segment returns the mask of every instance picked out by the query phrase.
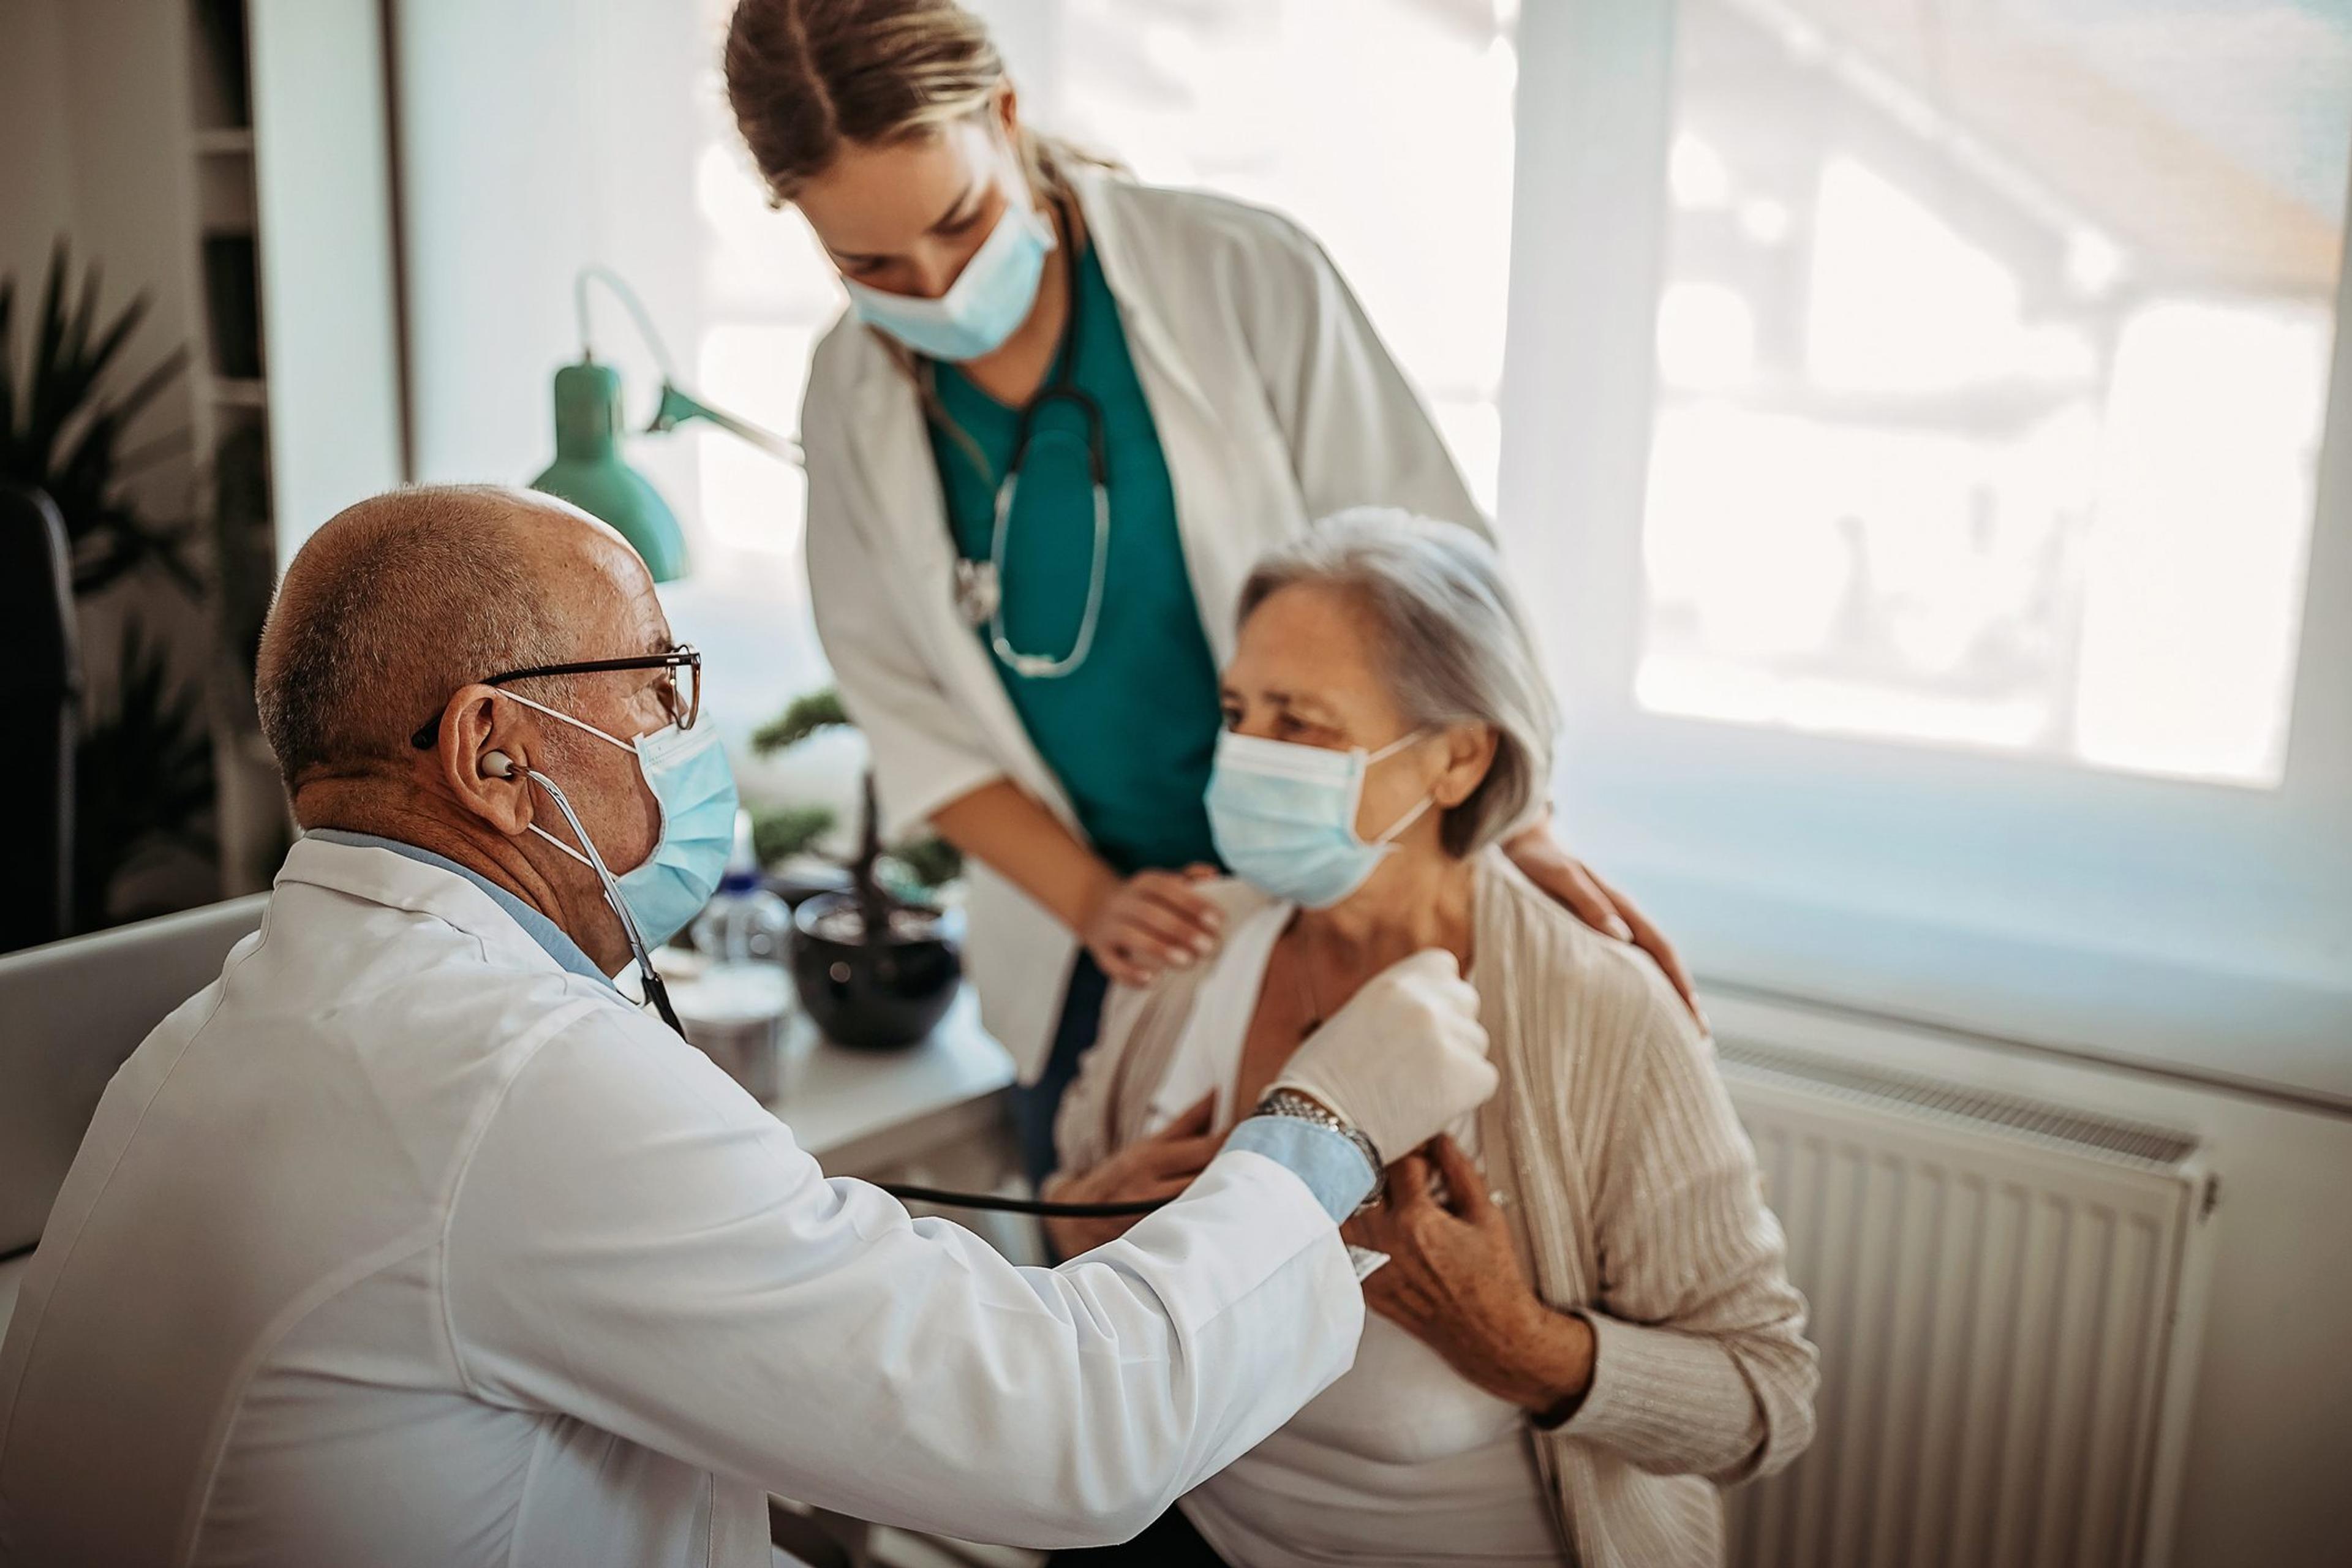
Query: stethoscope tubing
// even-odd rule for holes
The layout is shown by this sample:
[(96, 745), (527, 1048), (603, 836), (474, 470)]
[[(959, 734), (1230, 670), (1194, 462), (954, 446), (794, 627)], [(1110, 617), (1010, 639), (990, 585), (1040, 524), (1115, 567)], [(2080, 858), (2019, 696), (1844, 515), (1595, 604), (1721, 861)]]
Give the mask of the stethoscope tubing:
[(1053, 1217), (1129, 1217), (1153, 1213), (1173, 1200), (1160, 1199), (1110, 1203), (1067, 1203), (1025, 1199), (991, 1194), (976, 1194), (909, 1184), (883, 1182), (871, 1184), (903, 1202), (917, 1202), (946, 1206)]
[[(1007, 668), (1028, 679), (1059, 679), (1076, 671), (1090, 654), (1105, 595), (1110, 539), (1106, 426), (1098, 401), (1075, 383), (1080, 331), (1079, 286), (1075, 225), (1065, 212), (1063, 256), (1068, 318), (1047, 383), (1020, 412), (1011, 459), (994, 497), (988, 562), (990, 583), (986, 620), (992, 651)], [(1036, 415), (1056, 402), (1076, 406), (1082, 417), (1093, 504), (1093, 538), (1087, 595), (1079, 627), (1069, 652), (1058, 658), (1019, 650), (1006, 630), (1004, 607), (1007, 545), (1021, 470), (1036, 434)]]

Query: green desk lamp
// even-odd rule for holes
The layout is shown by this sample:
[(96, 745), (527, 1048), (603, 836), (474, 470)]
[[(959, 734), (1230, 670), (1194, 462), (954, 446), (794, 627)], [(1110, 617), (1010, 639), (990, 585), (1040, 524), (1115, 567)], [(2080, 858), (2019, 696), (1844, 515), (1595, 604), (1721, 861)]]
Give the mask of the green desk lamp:
[(556, 371), (553, 391), (556, 452), (554, 462), (530, 483), (532, 488), (571, 502), (613, 526), (640, 553), (656, 583), (676, 580), (690, 566), (683, 534), (674, 512), (648, 480), (622, 459), (617, 444), (623, 425), (618, 370), (594, 360), (590, 342), (587, 289), (591, 280), (601, 281), (620, 298), (634, 318), (662, 373), (661, 398), (646, 433), (664, 433), (690, 419), (703, 420), (798, 466), (803, 459), (799, 444), (707, 405), (680, 389), (667, 351), (636, 296), (619, 277), (602, 266), (583, 268), (575, 283), (575, 301), (581, 327), (583, 359)]

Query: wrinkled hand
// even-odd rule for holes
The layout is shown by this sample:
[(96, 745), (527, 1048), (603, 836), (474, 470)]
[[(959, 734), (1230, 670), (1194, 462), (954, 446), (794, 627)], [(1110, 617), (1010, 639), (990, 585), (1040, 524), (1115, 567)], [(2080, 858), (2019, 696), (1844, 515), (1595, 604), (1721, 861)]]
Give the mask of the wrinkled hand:
[[(1213, 1090), (1154, 1134), (1124, 1148), (1078, 1177), (1047, 1182), (1043, 1195), (1055, 1202), (1115, 1203), (1166, 1200), (1183, 1193), (1219, 1150), (1224, 1136), (1210, 1132), (1215, 1098)], [(1087, 1217), (1048, 1216), (1044, 1226), (1059, 1256), (1069, 1258), (1123, 1236), (1141, 1215)]]
[(1217, 904), (1194, 886), (1218, 875), (1212, 866), (1193, 865), (1181, 871), (1143, 870), (1113, 887), (1080, 923), (1078, 937), (1110, 981), (1133, 987), (1149, 984), (1169, 967), (1185, 968), (1213, 952), (1223, 936), (1223, 913)]
[[(1465, 1379), (1499, 1398), (1540, 1414), (1579, 1396), (1590, 1384), (1593, 1344), (1591, 1326), (1580, 1318), (1553, 1311), (1537, 1296), (1521, 1266), (1506, 1218), (1488, 1193), (1482, 1173), (1450, 1137), (1440, 1135), (1424, 1152), (1411, 1153), (1391, 1167), (1388, 1194), (1381, 1205), (1350, 1220), (1341, 1233), (1348, 1241), (1391, 1256), (1363, 1281), (1365, 1303), (1427, 1344)], [(1433, 1192), (1433, 1177), (1443, 1174), (1444, 1198)]]
[(1626, 896), (1603, 880), (1557, 842), (1548, 821), (1513, 837), (1505, 847), (1515, 864), (1534, 884), (1586, 925), (1640, 948), (1654, 960), (1703, 1027), (1707, 1023), (1697, 1001), (1694, 982), (1670, 941)]
[(1369, 1138), (1385, 1161), (1411, 1150), (1492, 1097), (1499, 1079), (1486, 1058), (1487, 1037), (1477, 1017), (1478, 995), (1462, 978), (1452, 952), (1428, 948), (1391, 966), (1367, 982), (1335, 1015), (1300, 1044), (1269, 1087), (1300, 1091), (1345, 1119)]

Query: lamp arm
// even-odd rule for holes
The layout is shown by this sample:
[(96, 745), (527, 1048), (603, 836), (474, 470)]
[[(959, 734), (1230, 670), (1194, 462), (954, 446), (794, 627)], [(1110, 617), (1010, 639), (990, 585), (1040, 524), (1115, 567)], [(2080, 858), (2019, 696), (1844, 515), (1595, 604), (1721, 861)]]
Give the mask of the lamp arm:
[(688, 419), (702, 419), (794, 466), (804, 467), (804, 455), (799, 440), (772, 432), (710, 405), (679, 389), (674, 363), (638, 296), (618, 274), (605, 266), (592, 264), (582, 268), (575, 279), (575, 302), (584, 358), (592, 359), (588, 285), (593, 281), (603, 283), (627, 309), (655, 360), (662, 376), (660, 400), (647, 429), (649, 433), (667, 432)]
[(798, 439), (780, 435), (709, 405), (666, 381), (662, 388), (660, 403), (648, 428), (650, 432), (665, 432), (691, 418), (706, 421), (795, 467), (805, 467), (804, 452)]
[(602, 265), (592, 264), (582, 268), (575, 279), (575, 307), (584, 358), (593, 359), (588, 287), (592, 280), (601, 282), (620, 300), (633, 318), (666, 384), (677, 381), (675, 367), (667, 348), (638, 296), (616, 272)]

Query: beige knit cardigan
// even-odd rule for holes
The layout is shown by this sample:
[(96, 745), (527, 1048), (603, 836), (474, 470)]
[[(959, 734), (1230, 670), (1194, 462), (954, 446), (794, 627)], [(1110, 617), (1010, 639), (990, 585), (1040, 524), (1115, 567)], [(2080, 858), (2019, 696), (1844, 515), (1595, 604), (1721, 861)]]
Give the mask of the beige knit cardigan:
[[(1528, 1431), (1570, 1560), (1595, 1568), (1716, 1565), (1723, 1556), (1719, 1486), (1773, 1472), (1791, 1461), (1811, 1439), (1817, 1353), (1802, 1335), (1805, 1302), (1785, 1277), (1782, 1232), (1764, 1201), (1755, 1158), (1715, 1068), (1711, 1044), (1647, 958), (1584, 927), (1531, 885), (1498, 851), (1477, 861), (1472, 973), (1501, 1088), (1478, 1117), (1487, 1177), (1507, 1200), (1523, 1261), (1548, 1305), (1586, 1316), (1597, 1336), (1593, 1380), (1576, 1413), (1557, 1429)], [(1144, 1133), (1150, 1103), (1181, 1037), (1203, 968), (1108, 998), (1102, 1030), (1060, 1110), (1056, 1131), (1062, 1170), (1075, 1175)], [(1230, 883), (1217, 889), (1238, 914), (1256, 898)]]

